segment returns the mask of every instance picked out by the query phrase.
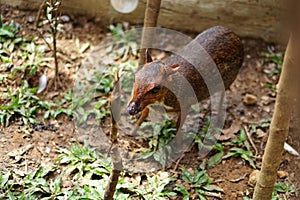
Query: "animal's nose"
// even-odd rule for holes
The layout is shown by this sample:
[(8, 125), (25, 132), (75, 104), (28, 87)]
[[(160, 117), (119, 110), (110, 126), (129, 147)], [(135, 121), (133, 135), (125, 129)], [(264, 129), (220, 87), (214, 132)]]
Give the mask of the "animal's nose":
[(130, 102), (127, 108), (127, 112), (131, 115), (133, 115), (137, 114), (140, 110), (138, 106), (137, 106), (135, 102)]

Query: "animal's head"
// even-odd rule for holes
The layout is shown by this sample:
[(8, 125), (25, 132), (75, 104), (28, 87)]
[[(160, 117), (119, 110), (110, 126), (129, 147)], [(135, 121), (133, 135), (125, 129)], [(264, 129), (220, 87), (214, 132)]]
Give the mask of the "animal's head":
[(165, 84), (169, 75), (173, 74), (178, 71), (179, 67), (177, 64), (172, 66), (166, 66), (163, 62), (159, 61), (155, 61), (153, 62), (148, 50), (146, 52), (146, 63), (135, 75), (135, 79), (131, 99), (128, 105), (127, 110), (130, 115), (135, 115), (141, 111), (147, 106), (154, 103), (162, 100), (168, 89), (165, 86)]

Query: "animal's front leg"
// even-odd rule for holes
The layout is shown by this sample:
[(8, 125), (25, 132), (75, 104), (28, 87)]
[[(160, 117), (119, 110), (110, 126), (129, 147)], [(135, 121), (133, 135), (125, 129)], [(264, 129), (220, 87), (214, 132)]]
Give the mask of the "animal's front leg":
[(139, 127), (146, 118), (148, 117), (149, 113), (149, 108), (145, 107), (147, 108), (144, 108), (144, 111), (143, 109), (140, 117), (136, 123), (134, 128), (132, 132), (131, 131), (131, 135), (134, 135), (137, 131)]

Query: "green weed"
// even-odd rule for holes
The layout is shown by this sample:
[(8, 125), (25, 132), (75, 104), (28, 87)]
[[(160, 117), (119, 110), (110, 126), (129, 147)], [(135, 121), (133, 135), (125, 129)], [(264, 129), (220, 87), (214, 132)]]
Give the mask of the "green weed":
[[(246, 133), (244, 129), (241, 129), (239, 133), (237, 138), (232, 140), (231, 142), (238, 147), (232, 147), (230, 148), (228, 153), (224, 156), (223, 155), (223, 159), (226, 159), (232, 157), (236, 158), (239, 157), (243, 159), (249, 163), (251, 167), (256, 168), (255, 163), (255, 159), (250, 149), (250, 145), (247, 139), (247, 137)], [(246, 151), (245, 149), (246, 147)]]
[(284, 54), (281, 52), (272, 52), (266, 53), (268, 52), (262, 52), (261, 55), (263, 56), (262, 65), (269, 65), (267, 70), (265, 70), (268, 75), (270, 76), (279, 75), (281, 72), (283, 61)]
[(17, 34), (19, 30), (19, 26), (14, 23), (14, 21), (11, 21), (10, 24), (6, 25), (8, 24), (3, 23), (1, 14), (0, 16), (0, 42), (3, 43), (7, 40), (11, 39), (15, 39)]
[(288, 197), (293, 194), (295, 193), (295, 189), (290, 183), (276, 182), (274, 188), (274, 190), (272, 194), (272, 200), (282, 200), (287, 198), (281, 198), (282, 195), (286, 195), (284, 196)]
[(121, 57), (126, 58), (130, 55), (137, 56), (138, 45), (137, 44), (135, 40), (134, 35), (132, 31), (128, 32), (125, 31), (122, 25), (120, 23), (115, 26), (114, 25), (110, 25), (109, 28), (112, 33), (113, 39), (112, 45), (111, 45), (106, 49), (107, 53), (113, 53), (116, 57), (116, 59)]
[(34, 94), (37, 90), (37, 88), (29, 88), (27, 81), (24, 81), (21, 87), (17, 89), (13, 92), (8, 91), (7, 101), (6, 105), (1, 105), (0, 108), (0, 124), (3, 125), (8, 126), (13, 119), (16, 119), (20, 117), (25, 125), (27, 125), (30, 123), (35, 123), (36, 121), (36, 116), (42, 106), (40, 103), (41, 102), (39, 98)]
[[(275, 184), (271, 199), (274, 200), (281, 200), (288, 199), (295, 194), (295, 189), (293, 185), (292, 185), (288, 182), (281, 182), (277, 181)], [(243, 197), (243, 200), (251, 200), (251, 198), (247, 196)], [(251, 189), (253, 189), (252, 187)]]
[[(184, 168), (182, 171), (182, 174), (181, 179), (190, 186), (191, 190), (195, 190), (196, 193), (198, 197), (198, 199), (205, 200), (206, 198), (205, 196), (207, 192), (216, 193), (223, 193), (223, 189), (213, 184), (213, 179), (209, 177), (209, 176), (205, 170), (200, 170), (195, 169), (191, 172)], [(190, 197), (190, 193), (192, 193), (193, 192), (187, 190), (185, 186), (182, 184), (178, 184), (175, 189), (178, 193), (182, 194), (184, 200), (188, 200)]]
[(216, 153), (209, 158), (207, 162), (208, 167), (211, 167), (220, 163), (222, 160), (225, 153), (224, 152), (224, 148), (222, 144), (218, 143), (216, 143), (213, 148), (214, 151), (217, 151), (217, 153)]
[(174, 138), (176, 134), (176, 124), (175, 122), (170, 120), (171, 119), (165, 119), (160, 123), (144, 122), (141, 126), (141, 131), (142, 129), (144, 135), (148, 135), (147, 139), (148, 138), (149, 149), (142, 154), (141, 157), (143, 159), (150, 158), (148, 157), (153, 157), (155, 161), (156, 161), (162, 165), (162, 166), (166, 166), (167, 163), (170, 155), (172, 153), (172, 149), (170, 145), (170, 143)]
[[(21, 200), (30, 199), (85, 199), (91, 200), (96, 199), (103, 199), (105, 188), (108, 183), (108, 178), (111, 171), (111, 164), (110, 160), (86, 144), (83, 146), (80, 145), (72, 146), (70, 150), (64, 149), (58, 149), (59, 155), (57, 159), (58, 163), (50, 167), (40, 167), (36, 170), (22, 177), (21, 177), (13, 172), (0, 172), (0, 199), (23, 199)], [(142, 184), (133, 184), (133, 179), (123, 176), (120, 177), (114, 199), (120, 200), (129, 199), (135, 199), (138, 197), (145, 199), (165, 199), (168, 197), (177, 195), (172, 190), (169, 184), (175, 180), (169, 177), (160, 177), (159, 175), (151, 176), (147, 175)], [(72, 185), (65, 187), (62, 182), (70, 177), (72, 180)]]
[(137, 193), (142, 199), (149, 200), (165, 200), (167, 196), (168, 197), (176, 196), (176, 193), (171, 190), (172, 189), (167, 189), (167, 186), (176, 179), (168, 177), (161, 180), (158, 176), (154, 176), (152, 177), (148, 175), (147, 176), (147, 183), (139, 187), (133, 188), (133, 191)]

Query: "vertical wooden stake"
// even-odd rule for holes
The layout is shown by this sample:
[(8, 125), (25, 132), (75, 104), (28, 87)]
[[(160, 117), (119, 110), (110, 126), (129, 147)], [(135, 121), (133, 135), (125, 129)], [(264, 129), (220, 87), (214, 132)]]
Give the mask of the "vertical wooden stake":
[(267, 200), (271, 199), (273, 190), (277, 175), (277, 171), (279, 167), (281, 161), (284, 144), (288, 134), (291, 114), (293, 106), (294, 93), (293, 89), (294, 85), (295, 76), (294, 76), (297, 65), (296, 61), (294, 56), (297, 51), (295, 51), (297, 42), (296, 41), (295, 35), (291, 34), (287, 47), (284, 59), (282, 70), (279, 81), (277, 91), (277, 95), (274, 112), (271, 123), (269, 136), (263, 158), (262, 165), (258, 180), (255, 187), (253, 198), (253, 200)]
[(142, 48), (145, 43), (146, 39), (145, 28), (152, 27), (156, 27), (161, 3), (161, 0), (147, 0), (147, 4), (145, 13), (144, 24), (144, 28), (142, 34), (141, 45), (139, 61), (139, 69), (144, 63), (145, 65), (146, 55), (146, 49), (144, 48)]

